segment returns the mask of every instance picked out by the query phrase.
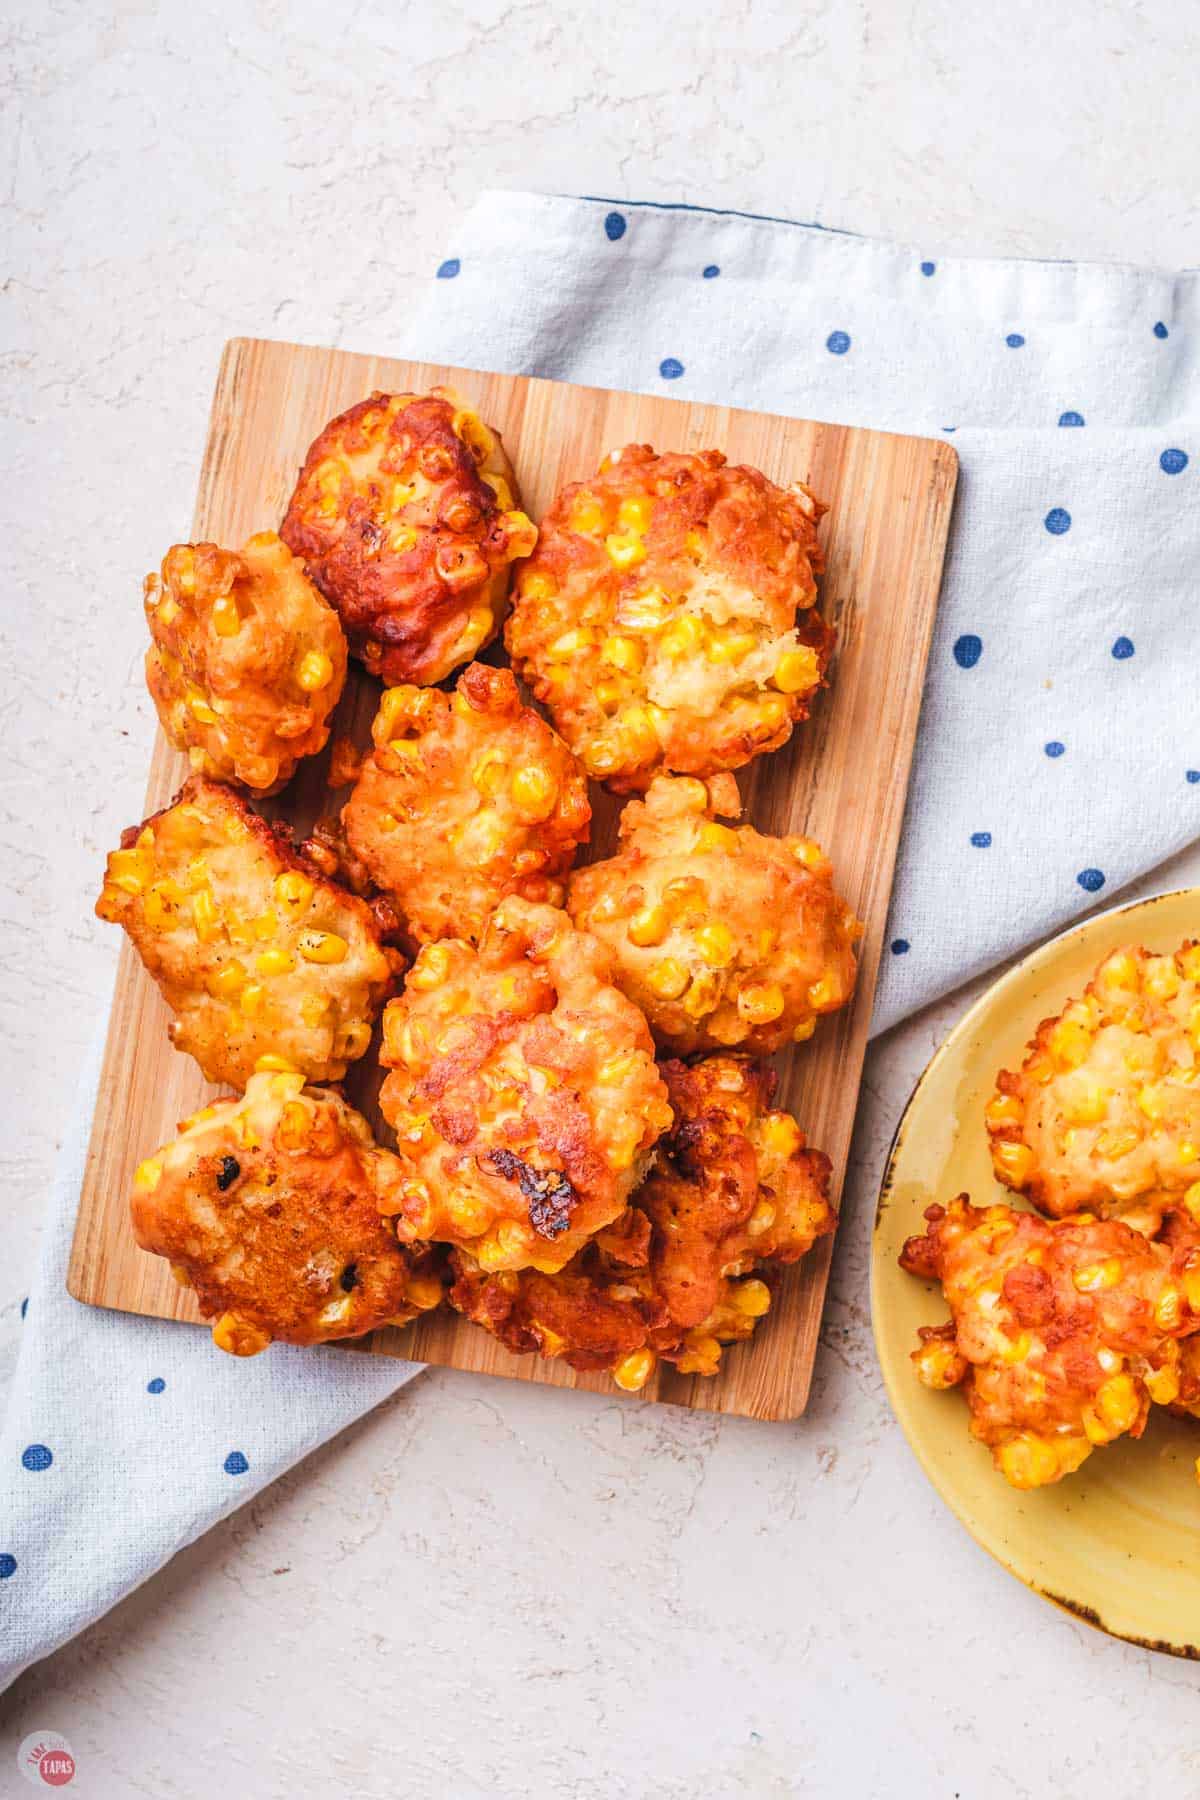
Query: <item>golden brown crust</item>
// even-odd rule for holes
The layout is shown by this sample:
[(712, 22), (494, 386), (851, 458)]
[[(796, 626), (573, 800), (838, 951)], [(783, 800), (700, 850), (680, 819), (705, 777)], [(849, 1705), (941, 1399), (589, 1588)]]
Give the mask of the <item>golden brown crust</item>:
[(515, 1351), (560, 1357), (575, 1369), (609, 1369), (621, 1387), (643, 1387), (659, 1357), (675, 1363), (681, 1372), (712, 1375), (719, 1365), (724, 1345), (748, 1338), (770, 1305), (770, 1289), (761, 1276), (802, 1256), (835, 1222), (829, 1203), (829, 1159), (806, 1148), (803, 1135), (788, 1114), (769, 1110), (775, 1077), (747, 1060), (719, 1055), (691, 1068), (676, 1063), (663, 1066), (676, 1121), (659, 1146), (655, 1167), (617, 1223), (597, 1235), (558, 1273), (487, 1271), (466, 1253), (454, 1252), (453, 1304)]
[(351, 852), (392, 900), (417, 944), (452, 935), (477, 944), (489, 914), (506, 895), (562, 906), (565, 874), (579, 844), (586, 841), (590, 817), (586, 782), (568, 747), (538, 715), (522, 704), (512, 672), (473, 663), (460, 677), (455, 695), (409, 686), (386, 689), (373, 728), (375, 751), (366, 758), (342, 817)]
[(658, 1043), (682, 1054), (734, 1046), (763, 1055), (810, 1036), (820, 1015), (843, 1006), (853, 990), (856, 973), (854, 947), (863, 929), (833, 888), (831, 864), (811, 839), (770, 837), (747, 825), (731, 827), (714, 822), (741, 809), (731, 775), (704, 784), (696, 779), (659, 777), (642, 800), (629, 802), (622, 815), (617, 855), (575, 872), (569, 883), (567, 907), (576, 923), (602, 939), (615, 956), (615, 980), (646, 1013)]
[(122, 925), (175, 1015), (168, 1030), (174, 1044), (194, 1057), (209, 1080), (243, 1089), (263, 1056), (317, 1081), (338, 1080), (368, 1046), (373, 1021), (403, 964), (397, 952), (384, 948), (372, 908), (322, 875), (230, 787), (192, 776), (171, 805), (122, 835), (122, 847), (109, 855), (97, 916)]
[(346, 642), (337, 618), (276, 534), (268, 532), (252, 537), (238, 554), (209, 543), (174, 546), (163, 559), (160, 576), (147, 575), (144, 585), (145, 611), (153, 643), (145, 656), (146, 679), (168, 741), (189, 755), (194, 772), (239, 783), (262, 795), (284, 786), (300, 760), (321, 750), (328, 737), (330, 717), (343, 689), (347, 663)]
[(177, 1278), (191, 1287), (221, 1349), (251, 1355), (273, 1340), (303, 1345), (356, 1336), (385, 1324), (404, 1322), (441, 1301), (441, 1283), (425, 1246), (400, 1247), (378, 1213), (401, 1174), (399, 1160), (375, 1144), (366, 1121), (331, 1090), (306, 1088), (301, 1075), (263, 1073), (252, 1077), (243, 1099), (220, 1099), (179, 1125), (179, 1135), (138, 1167), (131, 1203), (134, 1234), (143, 1249), (170, 1259)]
[(618, 791), (643, 790), (655, 773), (666, 770), (703, 776), (735, 767), (783, 744), (810, 709), (832, 651), (834, 634), (816, 611), (816, 574), (823, 566), (815, 528), (824, 508), (800, 482), (781, 490), (754, 468), (727, 465), (719, 451), (657, 456), (648, 445), (631, 445), (607, 458), (594, 478), (564, 488), (541, 523), (538, 549), (519, 574), (506, 640), (514, 665), (590, 773)]
[(434, 684), (475, 655), (495, 634), (507, 591), (511, 562), (532, 550), (537, 532), (514, 498), (514, 476), (499, 437), (450, 389), (434, 389), (428, 394), (372, 395), (329, 422), (309, 450), (280, 530), (287, 545), (305, 561), (309, 575), (338, 612), (353, 652), (387, 684)]
[(1052, 1216), (1061, 1217), (1084, 1208), (1107, 1215), (1118, 1214), (1150, 1231), (1164, 1209), (1193, 1187), (1200, 1203), (1200, 944), (1187, 943), (1174, 955), (1156, 955), (1139, 946), (1126, 946), (1106, 958), (1080, 998), (1041, 1024), (1019, 1072), (1001, 1071), (986, 1116), (996, 1177)]
[(646, 1168), (652, 1146), (672, 1119), (645, 1020), (610, 982), (610, 957), (594, 939), (573, 929), (565, 913), (509, 896), (494, 913), (477, 951), (456, 939), (423, 948), (401, 996), (386, 1008), (381, 1063), (390, 1070), (379, 1100), (412, 1176), (401, 1191), (397, 1229), (402, 1236), (456, 1243), (489, 1267), (559, 1269), (591, 1234), (617, 1218)]
[(1082, 1217), (1049, 1224), (1036, 1215), (1001, 1205), (976, 1210), (963, 1194), (948, 1207), (927, 1210), (928, 1231), (905, 1244), (900, 1265), (916, 1276), (941, 1282), (952, 1317), (951, 1325), (924, 1329), (913, 1359), (920, 1379), (931, 1387), (964, 1386), (974, 1435), (991, 1448), (997, 1466), (1014, 1487), (1027, 1488), (1055, 1482), (1078, 1467), (1093, 1449), (1125, 1433), (1140, 1437), (1151, 1402), (1172, 1403), (1180, 1391), (1180, 1339), (1200, 1329), (1200, 1265), (1189, 1250), (1151, 1241), (1122, 1221)]

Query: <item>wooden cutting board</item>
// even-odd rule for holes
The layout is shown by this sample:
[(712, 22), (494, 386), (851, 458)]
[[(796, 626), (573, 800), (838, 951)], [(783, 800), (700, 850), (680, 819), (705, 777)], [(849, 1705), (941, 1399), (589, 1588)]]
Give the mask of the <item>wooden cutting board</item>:
[[(847, 1161), (956, 477), (957, 459), (949, 444), (680, 401), (250, 339), (228, 344), (218, 377), (194, 523), (194, 538), (237, 548), (253, 531), (277, 527), (308, 444), (328, 419), (377, 388), (396, 392), (453, 384), (501, 434), (517, 471), (524, 504), (536, 521), (565, 482), (586, 477), (610, 448), (637, 440), (669, 452), (716, 447), (783, 484), (802, 478), (831, 506), (821, 530), (828, 551), (821, 606), (839, 631), (830, 689), (788, 747), (738, 773), (749, 816), (763, 830), (810, 834), (832, 854), (838, 887), (867, 925), (853, 1005), (822, 1022), (812, 1042), (780, 1057), (781, 1099), (833, 1161), (836, 1200)], [(80, 1301), (157, 1317), (196, 1321), (194, 1299), (172, 1280), (166, 1263), (137, 1249), (128, 1224), (127, 1197), (135, 1165), (213, 1094), (190, 1058), (171, 1049), (166, 1036), (167, 1010), (128, 943), (122, 951), (68, 1277), (69, 1292)], [(681, 1376), (665, 1365), (639, 1397), (764, 1419), (794, 1419), (806, 1405), (833, 1242), (827, 1237), (780, 1282), (774, 1306), (750, 1343), (728, 1349), (717, 1378)], [(445, 1311), (361, 1341), (362, 1350), (617, 1395), (609, 1378), (510, 1353), (480, 1329)], [(332, 803), (324, 782), (327, 754), (305, 765), (289, 789), (262, 809), (306, 826)], [(379, 686), (354, 663), (333, 732), (367, 742)], [(158, 736), (142, 815), (165, 805), (187, 775), (187, 764)], [(347, 1078), (347, 1094), (387, 1136), (374, 1103), (380, 1078), (372, 1050)], [(618, 808), (606, 795), (598, 798), (591, 857), (610, 853)], [(138, 607), (141, 570), (130, 569), (127, 604)]]

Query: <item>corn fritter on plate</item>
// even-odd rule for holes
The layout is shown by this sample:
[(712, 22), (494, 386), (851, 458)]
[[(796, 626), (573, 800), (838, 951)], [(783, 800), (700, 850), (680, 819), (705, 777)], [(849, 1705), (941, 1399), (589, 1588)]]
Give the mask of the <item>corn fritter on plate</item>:
[(369, 905), (326, 878), (230, 787), (193, 775), (171, 805), (123, 834), (121, 848), (110, 853), (96, 913), (122, 926), (174, 1014), (168, 1032), (175, 1047), (194, 1056), (208, 1080), (242, 1089), (259, 1068), (301, 1072), (310, 1081), (337, 1081), (369, 1045), (374, 1021), (404, 964), (398, 952), (384, 945), (376, 916)]
[(575, 930), (564, 911), (509, 896), (494, 913), (477, 949), (452, 938), (422, 948), (401, 995), (385, 1009), (381, 1062), (389, 1071), (379, 1103), (410, 1171), (396, 1201), (397, 1231), (404, 1239), (443, 1241), (469, 1251), (484, 1268), (558, 1270), (593, 1233), (616, 1220), (647, 1170), (654, 1146), (673, 1118), (644, 1017), (612, 984), (610, 955), (595, 938)]
[(1057, 1218), (1085, 1209), (1106, 1215), (1120, 1214), (1151, 1231), (1164, 1208), (1188, 1196), (1200, 1211), (1200, 943), (1188, 942), (1173, 954), (1154, 954), (1137, 944), (1125, 944), (1104, 960), (1085, 990), (1056, 1016), (1042, 1022), (1017, 1073), (1002, 1070), (986, 1115), (996, 1176), (1007, 1188), (1025, 1193), (1037, 1208)]
[(338, 613), (352, 650), (386, 684), (432, 685), (475, 656), (495, 636), (508, 590), (511, 563), (532, 551), (538, 533), (517, 502), (514, 473), (498, 435), (451, 389), (434, 389), (426, 394), (374, 394), (330, 421), (311, 445), (279, 532), (287, 546), (305, 563), (309, 576)]
[(675, 1121), (659, 1144), (656, 1165), (616, 1223), (595, 1235), (560, 1272), (488, 1270), (466, 1251), (454, 1251), (451, 1303), (513, 1350), (561, 1359), (578, 1370), (608, 1370), (619, 1387), (636, 1392), (648, 1382), (660, 1357), (687, 1373), (716, 1374), (725, 1345), (748, 1339), (771, 1305), (771, 1288), (763, 1276), (799, 1258), (836, 1223), (829, 1202), (830, 1163), (820, 1152), (810, 1150), (790, 1114), (769, 1110), (776, 1079), (768, 1070), (743, 1058), (715, 1056), (690, 1067), (677, 1063), (663, 1065)]
[(537, 549), (518, 575), (505, 639), (515, 667), (591, 775), (619, 791), (640, 791), (662, 770), (704, 776), (739, 766), (783, 745), (809, 711), (831, 655), (834, 635), (816, 610), (816, 575), (824, 567), (816, 530), (824, 507), (801, 482), (781, 490), (757, 469), (728, 465), (720, 451), (657, 455), (649, 446), (635, 444), (610, 454), (592, 479), (567, 485), (541, 522)]
[(178, 1136), (139, 1164), (134, 1181), (131, 1220), (140, 1247), (170, 1260), (176, 1279), (193, 1290), (218, 1348), (239, 1356), (257, 1354), (273, 1340), (308, 1345), (360, 1335), (384, 1324), (402, 1324), (441, 1302), (443, 1290), (434, 1256), (424, 1245), (400, 1246), (381, 1216), (381, 1207), (403, 1174), (397, 1157), (375, 1143), (368, 1124), (335, 1090), (306, 1087), (303, 1075), (265, 1072), (252, 1076), (244, 1097), (217, 1100), (180, 1124)]
[(454, 694), (411, 686), (386, 688), (373, 727), (374, 751), (364, 760), (341, 818), (350, 851), (396, 907), (412, 939), (420, 945), (448, 936), (478, 944), (489, 914), (510, 892), (530, 901), (563, 905), (566, 875), (578, 847), (587, 840), (591, 813), (585, 777), (562, 739), (521, 699), (511, 671), (473, 663), (461, 674)]
[(659, 1044), (678, 1055), (734, 1047), (765, 1056), (811, 1037), (821, 1016), (843, 1007), (853, 992), (856, 975), (855, 947), (864, 928), (834, 890), (832, 864), (811, 839), (772, 837), (747, 824), (720, 823), (741, 813), (741, 803), (733, 776), (725, 773), (705, 783), (696, 778), (659, 776), (642, 799), (630, 800), (622, 814), (616, 855), (573, 873), (566, 903), (576, 925), (593, 933), (612, 950), (617, 985), (644, 1011)]
[(300, 760), (321, 751), (328, 739), (329, 721), (345, 682), (348, 649), (338, 619), (277, 535), (267, 531), (250, 538), (239, 554), (208, 543), (173, 546), (163, 559), (160, 574), (146, 576), (143, 601), (152, 641), (145, 660), (146, 680), (166, 738), (188, 756), (194, 772), (243, 785), (259, 795), (273, 794), (288, 781)]
[[(900, 1124), (882, 1187), (872, 1249), (872, 1312), (876, 1343), (891, 1405), (926, 1475), (979, 1543), (1028, 1586), (1092, 1625), (1155, 1648), (1193, 1657), (1199, 1655), (1200, 1572), (1195, 1553), (1200, 1507), (1196, 1465), (1200, 1434), (1176, 1409), (1197, 1401), (1200, 1289), (1190, 1232), (1194, 1224), (1182, 1199), (1155, 1241), (1123, 1220), (1076, 1213), (1061, 1225), (1040, 1220), (996, 1182), (985, 1113), (996, 1092), (996, 1068), (1018, 1069), (1045, 1019), (1057, 1020), (1109, 959), (1138, 944), (1167, 959), (1198, 936), (1200, 889), (1140, 901), (1092, 918), (1034, 952), (994, 984), (962, 1018), (926, 1070)], [(983, 1379), (973, 1403), (991, 1447), (969, 1431), (963, 1398), (937, 1388), (978, 1382), (946, 1329), (947, 1309), (935, 1266), (945, 1255), (956, 1259), (951, 1286)], [(946, 1227), (925, 1231), (930, 1206), (958, 1223), (960, 1248), (934, 1248)], [(1010, 1282), (1008, 1265), (1046, 1246), (1046, 1284), (1030, 1270)], [(1014, 1471), (1033, 1484), (1017, 1489), (996, 1473), (992, 1453), (1007, 1441)], [(1046, 1436), (1084, 1458), (1070, 1474), (1040, 1443)], [(930, 1247), (908, 1252), (914, 1275), (899, 1266), (907, 1242), (915, 1237)], [(987, 1248), (988, 1220), (1015, 1228)], [(1130, 1377), (1100, 1401), (1097, 1368), (1106, 1380)], [(954, 1283), (978, 1278), (983, 1286), (960, 1297)], [(954, 1204), (965, 1190), (975, 1205), (968, 1213)], [(913, 1347), (920, 1347), (925, 1382), (914, 1367)], [(1052, 1337), (1048, 1362), (1037, 1345)]]

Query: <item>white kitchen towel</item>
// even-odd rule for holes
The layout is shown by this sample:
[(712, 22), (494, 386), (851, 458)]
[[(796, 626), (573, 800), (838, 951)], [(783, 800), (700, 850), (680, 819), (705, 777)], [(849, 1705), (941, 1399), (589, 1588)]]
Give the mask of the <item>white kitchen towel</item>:
[[(959, 500), (900, 865), (877, 1025), (886, 1024), (1105, 896), (1200, 833), (1200, 652), (1194, 618), (1200, 539), (1197, 480), (1197, 278), (1107, 268), (949, 259), (795, 225), (691, 209), (495, 194), (474, 208), (430, 283), (429, 304), (396, 334), (397, 353), (923, 433), (952, 432), (963, 463)], [(63, 1286), (85, 1149), (82, 1136), (64, 1154), (0, 1446), (0, 1686), (95, 1618), (224, 1514), (411, 1377), (413, 1367), (332, 1350), (273, 1349), (248, 1363), (214, 1354), (205, 1332), (81, 1307)], [(90, 1121), (95, 1067), (74, 1116)]]
[[(87, 1626), (217, 1521), (419, 1372), (414, 1364), (332, 1348), (305, 1350), (279, 1345), (250, 1360), (216, 1353), (206, 1330), (82, 1305), (66, 1294), (65, 1280), (87, 1142), (86, 1126), (60, 1158), (40, 1262), (28, 1297), (19, 1355), (0, 1438), (0, 1693), (27, 1667)], [(90, 1123), (100, 1066), (99, 1045), (81, 1082), (74, 1118)]]
[(1172, 275), (1125, 268), (943, 257), (927, 246), (903, 248), (803, 225), (679, 206), (499, 193), (483, 196), (462, 224), (437, 275), (434, 298), (403, 338), (409, 353), (428, 359), (926, 435), (950, 435), (962, 463), (951, 545), (931, 660), (874, 1023), (876, 1032), (1096, 904), (1200, 835), (1200, 407), (1199, 273)]

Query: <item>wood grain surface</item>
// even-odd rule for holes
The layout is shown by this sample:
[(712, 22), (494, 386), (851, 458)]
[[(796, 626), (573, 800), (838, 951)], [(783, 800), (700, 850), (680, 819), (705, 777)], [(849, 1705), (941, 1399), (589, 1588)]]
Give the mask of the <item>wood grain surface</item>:
[[(836, 1199), (845, 1173), (957, 470), (956, 455), (947, 443), (646, 396), (242, 338), (227, 345), (216, 388), (194, 523), (194, 538), (237, 548), (255, 530), (277, 527), (308, 444), (329, 418), (377, 388), (394, 392), (453, 384), (504, 437), (528, 512), (539, 519), (563, 483), (588, 476), (608, 449), (637, 440), (668, 452), (717, 447), (782, 483), (803, 478), (831, 508), (821, 527), (828, 557), (820, 604), (840, 634), (829, 690), (783, 752), (759, 759), (737, 777), (749, 815), (761, 830), (810, 834), (833, 856), (837, 886), (867, 924), (854, 1002), (820, 1024), (812, 1042), (778, 1058), (783, 1103), (833, 1161)], [(129, 1228), (127, 1198), (136, 1162), (173, 1135), (176, 1123), (217, 1092), (166, 1038), (167, 1008), (127, 942), (122, 951), (68, 1277), (69, 1292), (80, 1301), (157, 1317), (197, 1321), (193, 1296), (174, 1282), (164, 1261), (139, 1251)], [(637, 1397), (766, 1419), (794, 1419), (807, 1402), (832, 1246), (827, 1237), (799, 1265), (784, 1271), (772, 1310), (749, 1343), (729, 1348), (716, 1378), (681, 1376), (665, 1365)], [(404, 1329), (375, 1332), (356, 1348), (485, 1373), (617, 1394), (609, 1378), (507, 1351), (482, 1330), (444, 1310)], [(262, 809), (305, 826), (335, 803), (324, 783), (327, 754), (304, 765), (291, 786)], [(367, 743), (379, 686), (354, 663), (333, 731)], [(152, 759), (144, 814), (166, 804), (187, 775), (187, 766), (159, 734)], [(380, 1078), (373, 1049), (350, 1073), (345, 1089), (386, 1137), (375, 1103)], [(608, 854), (615, 839), (616, 802), (593, 789), (597, 809), (589, 859)], [(129, 605), (138, 606), (140, 570), (130, 570)]]

